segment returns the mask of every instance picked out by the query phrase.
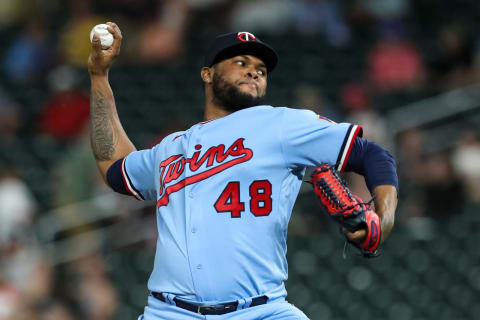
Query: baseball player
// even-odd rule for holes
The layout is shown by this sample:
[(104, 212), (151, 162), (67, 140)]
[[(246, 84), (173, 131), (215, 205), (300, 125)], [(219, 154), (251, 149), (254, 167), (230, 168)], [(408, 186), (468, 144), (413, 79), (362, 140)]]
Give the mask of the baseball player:
[[(243, 319), (308, 319), (303, 312), (287, 302), (284, 282), (287, 278), (286, 243), (288, 221), (307, 166), (319, 166), (322, 162), (334, 165), (338, 171), (352, 170), (364, 175), (368, 186), (376, 198), (376, 212), (381, 219), (382, 241), (388, 236), (393, 225), (397, 194), (397, 181), (395, 164), (391, 156), (381, 147), (360, 137), (362, 130), (359, 126), (346, 123), (335, 123), (310, 111), (265, 105), (261, 102), (266, 92), (268, 76), (277, 65), (277, 54), (272, 48), (249, 32), (237, 32), (218, 36), (206, 54), (201, 74), (205, 90), (205, 120), (184, 131), (172, 133), (151, 149), (137, 151), (125, 133), (117, 115), (113, 93), (108, 81), (108, 71), (120, 50), (122, 36), (117, 24), (107, 23), (115, 41), (110, 49), (102, 50), (98, 36), (94, 37), (88, 68), (91, 80), (91, 140), (93, 152), (102, 175), (112, 189), (140, 200), (155, 200), (158, 234), (155, 262), (148, 284), (149, 291), (148, 304), (139, 319), (149, 320), (170, 319)], [(345, 231), (350, 242), (361, 242), (366, 236), (365, 229), (352, 232)], [(295, 69), (290, 77), (295, 80)]]

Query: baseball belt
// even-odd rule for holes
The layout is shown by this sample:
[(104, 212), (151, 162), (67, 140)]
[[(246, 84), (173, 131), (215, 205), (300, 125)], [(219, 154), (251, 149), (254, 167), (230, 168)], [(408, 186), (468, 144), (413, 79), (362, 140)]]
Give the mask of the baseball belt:
[[(221, 315), (232, 312), (236, 311), (239, 303), (240, 302), (236, 301), (218, 305), (199, 306), (188, 302), (173, 298), (176, 306), (183, 309), (196, 313), (204, 315)], [(266, 296), (261, 296), (259, 297), (253, 298), (251, 303), (248, 307), (252, 307), (265, 304), (269, 298)], [(167, 302), (162, 293), (156, 292), (151, 292), (152, 296), (163, 302)]]

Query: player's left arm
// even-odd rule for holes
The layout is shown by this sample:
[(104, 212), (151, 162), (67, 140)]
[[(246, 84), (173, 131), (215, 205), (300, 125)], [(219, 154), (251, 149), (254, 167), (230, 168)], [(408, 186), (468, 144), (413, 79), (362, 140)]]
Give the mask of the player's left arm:
[[(354, 142), (351, 153), (349, 157), (345, 171), (351, 171), (363, 175), (368, 188), (374, 197), (375, 207), (375, 211), (379, 216), (381, 224), (381, 242), (383, 242), (389, 235), (394, 225), (396, 206), (397, 208), (397, 198), (398, 180), (395, 161), (389, 152), (379, 145), (375, 143), (359, 137), (357, 137)], [(352, 241), (360, 241), (364, 236), (361, 231), (353, 234), (347, 234)]]
[[(328, 163), (340, 171), (352, 171), (363, 175), (370, 191), (375, 197), (375, 209), (381, 221), (381, 241), (385, 240), (393, 227), (395, 210), (397, 203), (397, 193), (398, 181), (396, 173), (396, 165), (392, 156), (383, 148), (377, 144), (361, 138), (362, 130), (360, 126), (347, 123), (341, 123), (337, 124), (308, 110), (282, 108), (283, 114), (279, 128), (280, 142), (284, 159), (288, 168), (295, 168), (309, 166), (318, 166), (324, 163)], [(365, 229), (352, 233), (346, 232), (347, 237), (354, 242), (361, 243), (367, 235)]]

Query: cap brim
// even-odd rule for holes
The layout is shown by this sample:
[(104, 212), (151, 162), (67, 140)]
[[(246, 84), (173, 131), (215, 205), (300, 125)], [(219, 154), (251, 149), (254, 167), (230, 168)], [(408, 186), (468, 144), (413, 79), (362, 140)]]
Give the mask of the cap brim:
[(215, 64), (229, 58), (240, 55), (252, 55), (257, 57), (265, 63), (268, 74), (274, 69), (278, 61), (278, 57), (275, 51), (269, 46), (264, 43), (251, 41), (233, 45), (224, 49), (217, 54), (211, 65)]

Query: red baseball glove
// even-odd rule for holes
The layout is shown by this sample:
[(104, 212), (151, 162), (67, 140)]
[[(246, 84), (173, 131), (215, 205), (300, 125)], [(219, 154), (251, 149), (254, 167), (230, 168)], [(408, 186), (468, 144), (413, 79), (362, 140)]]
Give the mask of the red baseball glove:
[(324, 163), (312, 173), (311, 180), (316, 195), (319, 201), (320, 206), (324, 209), (325, 213), (341, 226), (350, 232), (354, 232), (362, 229), (366, 230), (367, 235), (364, 241), (360, 244), (350, 241), (347, 236), (348, 241), (360, 250), (362, 256), (369, 258), (378, 256), (378, 250), (381, 234), (381, 230), (379, 216), (371, 209), (369, 204), (364, 202), (358, 196), (353, 195), (334, 169), (329, 165)]

